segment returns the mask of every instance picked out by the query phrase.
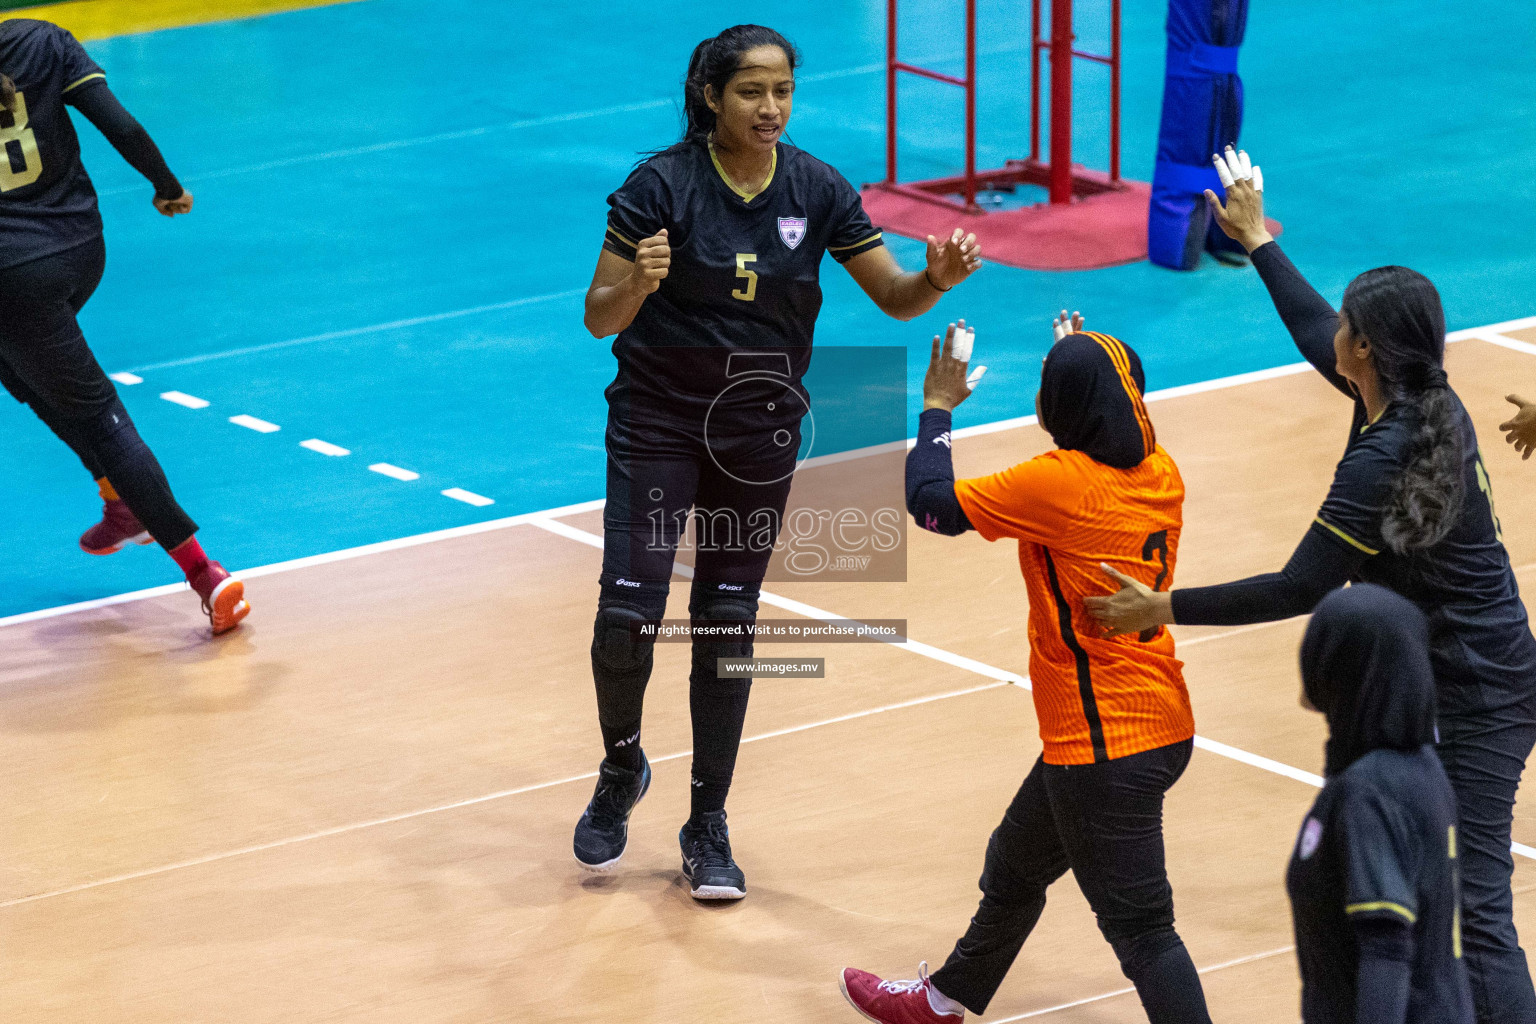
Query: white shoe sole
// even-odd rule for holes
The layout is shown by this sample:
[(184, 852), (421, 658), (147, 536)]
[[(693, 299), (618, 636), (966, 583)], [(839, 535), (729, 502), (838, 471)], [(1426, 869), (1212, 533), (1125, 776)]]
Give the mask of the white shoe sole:
[(873, 1021), (877, 1024), (883, 1024), (879, 1019), (867, 1013), (856, 1004), (849, 993), (846, 986), (846, 974), (840, 971), (839, 976), (839, 988), (849, 1005), (858, 1013), (867, 1020)]
[(739, 900), (744, 898), (746, 894), (744, 890), (729, 886), (719, 886), (705, 885), (691, 888), (691, 896), (697, 900)]

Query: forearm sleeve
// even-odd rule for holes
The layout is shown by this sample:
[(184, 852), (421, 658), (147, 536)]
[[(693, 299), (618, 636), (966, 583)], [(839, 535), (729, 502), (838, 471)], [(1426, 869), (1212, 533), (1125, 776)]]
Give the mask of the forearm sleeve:
[(907, 457), (905, 474), (907, 509), (918, 525), (933, 532), (953, 536), (973, 529), (960, 504), (955, 492), (950, 433), (952, 418), (948, 410), (925, 410), (920, 416), (917, 442)]
[(1251, 252), (1252, 263), (1266, 286), (1276, 309), (1304, 358), (1336, 388), (1348, 396), (1353, 397), (1347, 381), (1337, 372), (1333, 341), (1338, 325), (1338, 315), (1324, 297), (1315, 290), (1275, 242), (1270, 241)]
[(1413, 938), (1411, 929), (1403, 922), (1379, 919), (1353, 922), (1353, 928), (1359, 948), (1357, 983), (1356, 1021), (1360, 1024), (1406, 1024), (1410, 990)]
[(177, 199), (183, 194), (183, 187), (168, 167), (160, 151), (147, 132), (120, 103), (104, 80), (95, 80), (70, 93), (67, 98), (106, 138), (128, 163), (152, 183), (157, 199)]
[(1224, 584), (1174, 590), (1170, 596), (1175, 623), (1192, 625), (1238, 625), (1283, 619), (1310, 612), (1327, 593), (1346, 583), (1365, 556), (1335, 538), (1325, 527), (1314, 522), (1281, 572), (1260, 575)]

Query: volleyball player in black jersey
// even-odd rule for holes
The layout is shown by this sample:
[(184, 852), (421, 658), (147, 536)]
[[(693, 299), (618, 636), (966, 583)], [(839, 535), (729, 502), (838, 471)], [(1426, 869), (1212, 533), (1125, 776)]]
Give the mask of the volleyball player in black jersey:
[(1435, 686), (1425, 618), (1408, 600), (1371, 583), (1334, 591), (1319, 603), (1300, 647), (1304, 707), (1324, 713), (1328, 722), (1324, 787), (1302, 824), (1287, 874), (1302, 984), (1302, 1020), (1309, 1024), (1473, 1024), (1473, 1007), (1463, 960), (1458, 907), (1456, 801), (1448, 779), (1433, 751)]
[(1086, 601), (1102, 625), (1115, 632), (1133, 632), (1163, 623), (1232, 625), (1281, 619), (1309, 612), (1323, 596), (1348, 581), (1378, 583), (1409, 599), (1427, 615), (1438, 706), (1437, 752), (1452, 783), (1458, 804), (1465, 954), (1477, 1018), (1482, 1024), (1536, 1024), (1536, 993), (1513, 922), (1511, 834), (1515, 796), (1526, 760), (1536, 742), (1536, 645), (1502, 539), (1472, 421), (1448, 382), (1443, 366), (1445, 331), (1440, 299), (1428, 279), (1401, 266), (1365, 271), (1347, 287), (1338, 313), (1302, 277), (1264, 227), (1261, 175), (1230, 148), (1220, 170), (1230, 179), (1224, 207), (1210, 191), (1207, 198), (1222, 229), (1245, 247), (1303, 356), (1355, 405), (1347, 447), (1319, 513), (1283, 571), (1222, 585), (1155, 593), (1118, 574), (1119, 593)]
[[(808, 366), (821, 297), (818, 276), (823, 255), (830, 252), (885, 313), (904, 320), (922, 314), (980, 265), (976, 240), (957, 231), (943, 242), (929, 238), (927, 267), (903, 274), (865, 214), (858, 193), (835, 169), (781, 140), (792, 109), (798, 53), (783, 36), (769, 28), (741, 24), (701, 43), (692, 54), (685, 86), (686, 133), (680, 142), (642, 162), (610, 200), (607, 234), (586, 302), (585, 324), (595, 337), (613, 336), (619, 372), (606, 392), (609, 403), (604, 560), (591, 654), (605, 754), (594, 796), (574, 831), (574, 856), (587, 869), (608, 870), (626, 846), (628, 815), (649, 786), (650, 769), (639, 744), (643, 694), (652, 668), (654, 638), (639, 635), (639, 625), (662, 618), (680, 534), (692, 509), (698, 550), (689, 608), (694, 622), (751, 624), (796, 463), (807, 397), (800, 381)], [(745, 893), (745, 877), (732, 858), (724, 809), (747, 707), (750, 681), (716, 678), (717, 658), (751, 656), (750, 639), (695, 640), (689, 689), (694, 738), (691, 817), (680, 833), (684, 870), (696, 899), (740, 899)]]
[(0, 283), (0, 384), (29, 407), (72, 449), (97, 482), (105, 504), (103, 520), (81, 537), (81, 547), (91, 554), (110, 554), (128, 542), (158, 541), (176, 561), (202, 599), (216, 635), (235, 627), (249, 611), (241, 582), (207, 557), (194, 535), (197, 527), (175, 500), (160, 465), (140, 437), (114, 388), (88, 347), (76, 317), (99, 284), (106, 260), (97, 196), (81, 160), (78, 138), (65, 105), (76, 107), (155, 188), (154, 207), (168, 218), (191, 212), (193, 201), (166, 165), (152, 139), (114, 97), (101, 70), (69, 32), (48, 22), (19, 19), (0, 22)]

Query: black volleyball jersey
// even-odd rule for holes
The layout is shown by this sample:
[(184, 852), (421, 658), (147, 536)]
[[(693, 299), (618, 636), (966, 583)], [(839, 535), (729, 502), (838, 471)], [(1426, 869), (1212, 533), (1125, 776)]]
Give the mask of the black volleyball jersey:
[(1382, 522), (1418, 426), (1418, 416), (1410, 405), (1393, 402), (1374, 424), (1365, 424), (1364, 404), (1358, 401), (1349, 444), (1316, 521), (1333, 535), (1366, 557), (1352, 576), (1356, 581), (1380, 584), (1415, 602), (1429, 619), (1431, 656), (1436, 678), (1439, 710), (1442, 715), (1495, 708), (1526, 700), (1536, 689), (1536, 646), (1496, 516), (1490, 482), (1479, 451), (1473, 422), (1456, 398), (1464, 446), (1462, 472), (1463, 502), (1449, 536), (1427, 549), (1400, 555), (1390, 549), (1381, 534)]
[(669, 274), (612, 344), (619, 372), (610, 391), (623, 390), (649, 399), (648, 407), (674, 407), (683, 415), (715, 401), (747, 369), (780, 375), (796, 390), (809, 365), (815, 324), (823, 300), (818, 275), (824, 252), (841, 263), (883, 244), (881, 234), (865, 214), (859, 194), (837, 169), (782, 141), (775, 148), (773, 169), (762, 191), (750, 197), (733, 188), (707, 145), (686, 142), (644, 161), (608, 200), (611, 209), (603, 248), (633, 262), (639, 242), (667, 228), (671, 255)]
[(1355, 1021), (1359, 948), (1350, 922), (1373, 917), (1400, 922), (1412, 931), (1411, 987), (1407, 1019), (1418, 1024), (1473, 1024), (1473, 1011), (1461, 950), (1454, 793), (1435, 753), (1428, 745), (1416, 751), (1375, 749), (1328, 780), (1304, 822), (1287, 871), (1287, 888), (1292, 905), (1298, 959), (1303, 986), (1301, 1015), (1306, 1024), (1351, 1024)]
[(103, 233), (96, 194), (81, 160), (79, 141), (66, 106), (75, 90), (105, 75), (69, 31), (46, 21), (18, 19), (0, 22), (0, 70), (13, 80), (17, 93), (13, 111), (0, 111), (0, 258), (0, 269), (25, 263), (90, 241)]

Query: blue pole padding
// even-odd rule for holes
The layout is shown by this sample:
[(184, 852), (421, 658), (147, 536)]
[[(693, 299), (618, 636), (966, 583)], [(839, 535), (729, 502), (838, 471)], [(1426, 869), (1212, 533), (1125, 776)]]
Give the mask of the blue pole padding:
[(1202, 251), (1242, 251), (1212, 222), (1202, 191), (1208, 187), (1222, 194), (1210, 156), (1228, 144), (1237, 145), (1242, 116), (1243, 90), (1237, 71), (1238, 54), (1245, 30), (1248, 0), (1170, 0), (1167, 24), (1168, 45), (1162, 113), (1149, 213), (1148, 256), (1156, 264), (1176, 269), (1192, 269), (1198, 265)]

